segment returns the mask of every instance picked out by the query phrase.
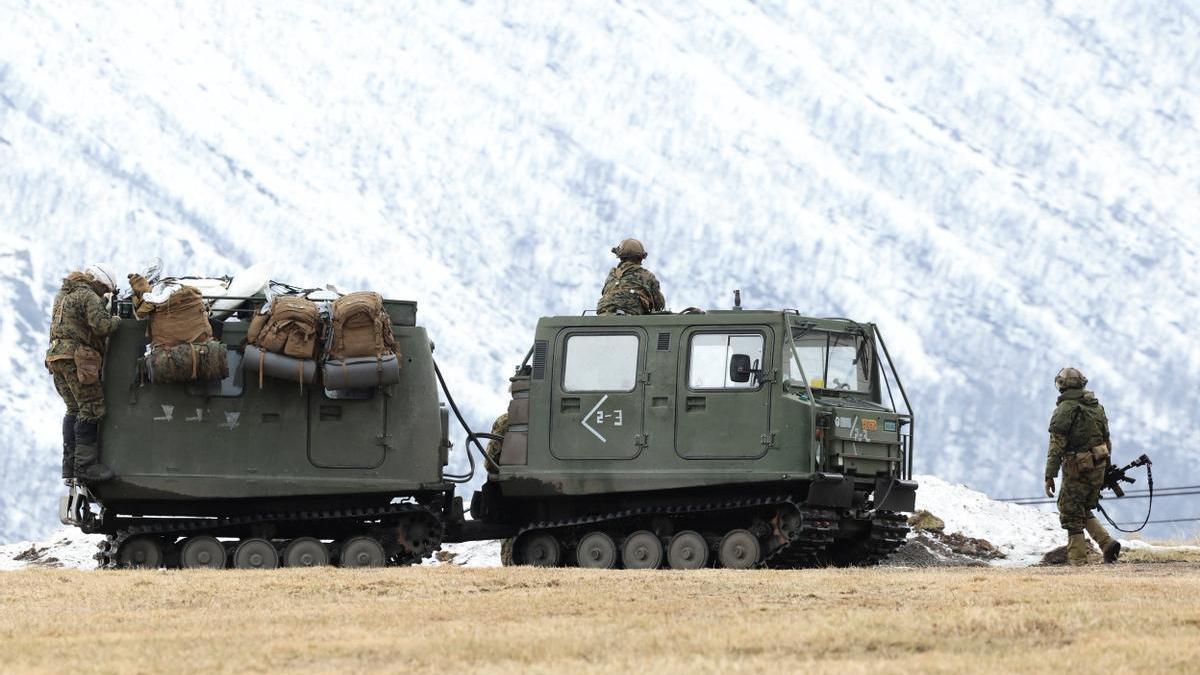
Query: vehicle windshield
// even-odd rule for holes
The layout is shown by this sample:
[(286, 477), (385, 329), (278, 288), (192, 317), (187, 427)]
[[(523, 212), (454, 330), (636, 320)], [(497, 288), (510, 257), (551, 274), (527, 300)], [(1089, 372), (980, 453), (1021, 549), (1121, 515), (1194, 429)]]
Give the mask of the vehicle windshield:
[[(828, 332), (802, 328), (793, 328), (794, 346), (810, 388), (817, 389), (869, 393), (871, 368), (869, 347), (860, 335)], [(793, 355), (788, 358), (790, 380), (803, 381), (801, 370)]]

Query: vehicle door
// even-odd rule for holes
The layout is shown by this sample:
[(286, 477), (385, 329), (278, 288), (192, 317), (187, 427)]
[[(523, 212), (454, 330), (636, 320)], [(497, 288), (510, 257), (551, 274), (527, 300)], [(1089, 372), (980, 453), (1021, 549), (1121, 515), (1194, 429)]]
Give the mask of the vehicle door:
[(685, 348), (681, 354), (677, 399), (675, 443), (677, 455), (689, 459), (753, 459), (765, 455), (771, 441), (770, 428), (771, 390), (768, 381), (772, 375), (771, 350), (764, 348), (774, 343), (773, 330), (766, 326), (725, 328), (696, 327), (683, 332)]
[(309, 443), (308, 452), (310, 464), (322, 468), (346, 468), (369, 469), (377, 468), (383, 464), (386, 449), (387, 425), (387, 390), (375, 387), (359, 389), (327, 390), (316, 387), (309, 390)]
[(645, 445), (643, 432), (645, 387), (644, 374), (646, 336), (642, 329), (610, 329), (573, 329), (561, 332), (556, 340), (553, 379), (551, 407), (550, 442), (551, 455), (560, 459), (633, 459)]

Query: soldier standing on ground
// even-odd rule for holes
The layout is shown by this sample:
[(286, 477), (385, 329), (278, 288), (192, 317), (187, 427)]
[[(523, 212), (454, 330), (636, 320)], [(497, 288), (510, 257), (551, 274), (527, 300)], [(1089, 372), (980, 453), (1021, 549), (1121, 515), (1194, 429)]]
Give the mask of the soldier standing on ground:
[(616, 314), (641, 315), (664, 310), (666, 304), (657, 279), (652, 273), (641, 265), (647, 254), (640, 240), (630, 238), (623, 241), (611, 251), (620, 259), (619, 264), (610, 272), (605, 282), (597, 308), (597, 315), (612, 315)]
[(1068, 532), (1067, 560), (1072, 565), (1086, 564), (1087, 548), (1084, 531), (1090, 534), (1102, 551), (1106, 563), (1115, 562), (1121, 550), (1121, 544), (1111, 537), (1092, 512), (1098, 505), (1100, 493), (1111, 454), (1111, 444), (1107, 415), (1093, 392), (1083, 389), (1088, 380), (1079, 370), (1069, 367), (1061, 370), (1054, 380), (1060, 394), (1049, 426), (1050, 440), (1045, 471), (1045, 489), (1047, 497), (1054, 498), (1056, 477), (1061, 466), (1063, 479), (1057, 502), (1061, 526)]
[(66, 405), (67, 410), (62, 422), (63, 448), (62, 478), (66, 481), (76, 480), (86, 483), (103, 482), (114, 477), (111, 469), (99, 462), (98, 435), (99, 425), (106, 412), (100, 378), (106, 339), (120, 324), (120, 319), (109, 312), (102, 296), (116, 291), (115, 276), (107, 265), (95, 264), (82, 271), (73, 272), (66, 277), (54, 301), (50, 332), (50, 347), (46, 354), (45, 363), (53, 378), (56, 389)]

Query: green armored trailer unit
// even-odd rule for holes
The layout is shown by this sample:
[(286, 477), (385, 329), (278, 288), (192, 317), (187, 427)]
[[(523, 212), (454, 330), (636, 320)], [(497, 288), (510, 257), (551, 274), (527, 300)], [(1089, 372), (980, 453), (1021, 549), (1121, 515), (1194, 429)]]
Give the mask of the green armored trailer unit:
[(243, 367), (243, 353), (250, 309), (220, 324), (219, 338), (227, 350), (229, 375), (223, 380), (163, 384), (148, 382), (146, 370), (147, 322), (127, 318), (109, 341), (103, 382), (108, 411), (101, 430), (101, 459), (116, 472), (116, 479), (72, 492), (60, 507), (62, 521), (110, 535), (98, 556), (102, 566), (268, 567), (336, 562), (348, 566), (412, 563), (430, 555), (439, 546), (447, 522), (462, 511), (443, 473), (449, 448), (447, 410), (439, 404), (430, 339), (417, 323), (415, 302), (384, 301), (400, 351), (401, 377), (395, 385), (326, 391), (321, 385), (264, 377)]
[(791, 311), (734, 310), (639, 316), (552, 317), (539, 320), (533, 347), (512, 381), (508, 421), (498, 465), (470, 506), (474, 520), (509, 529), (515, 564), (695, 568), (714, 564), (734, 568), (874, 563), (902, 544), (908, 530), (902, 513), (913, 509), (916, 485), (911, 481), (913, 420), (904, 391), (876, 326), (843, 319), (813, 319)]

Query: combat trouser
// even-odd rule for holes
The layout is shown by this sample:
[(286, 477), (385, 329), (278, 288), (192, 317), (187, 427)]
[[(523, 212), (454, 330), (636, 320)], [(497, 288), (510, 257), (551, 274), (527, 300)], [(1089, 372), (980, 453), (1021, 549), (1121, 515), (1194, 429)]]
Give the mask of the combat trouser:
[(90, 421), (98, 421), (103, 418), (106, 412), (102, 384), (98, 382), (84, 384), (79, 381), (74, 361), (68, 358), (49, 362), (48, 366), (53, 377), (55, 387), (67, 408), (67, 415)]
[[(102, 385), (99, 381), (85, 384), (79, 381), (75, 362), (69, 358), (52, 360), (47, 364), (53, 376), (56, 389), (67, 407), (67, 418), (72, 418), (72, 453), (74, 479), (86, 482), (101, 482), (112, 479), (113, 471), (99, 461), (99, 424), (106, 412)], [(66, 443), (67, 439), (66, 418), (64, 418), (64, 463), (63, 474), (67, 473)]]
[(1091, 512), (1098, 504), (1106, 467), (1095, 467), (1095, 468), (1077, 472), (1064, 471), (1063, 481), (1057, 500), (1060, 522), (1061, 526), (1070, 533), (1083, 533), (1088, 519), (1092, 516)]

